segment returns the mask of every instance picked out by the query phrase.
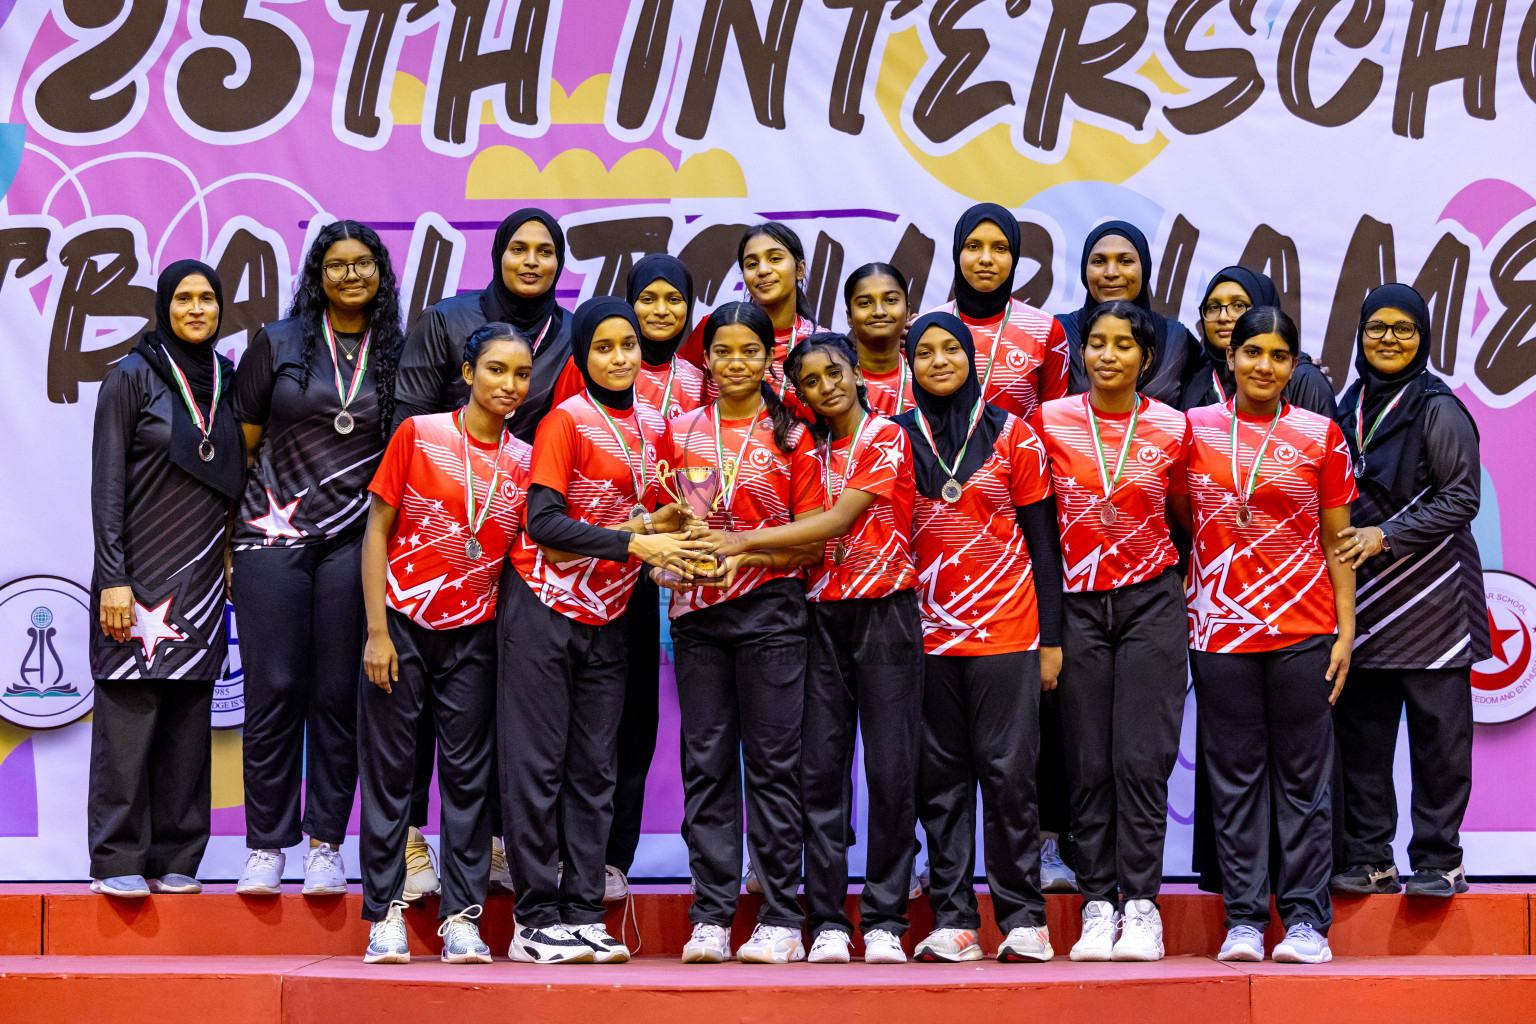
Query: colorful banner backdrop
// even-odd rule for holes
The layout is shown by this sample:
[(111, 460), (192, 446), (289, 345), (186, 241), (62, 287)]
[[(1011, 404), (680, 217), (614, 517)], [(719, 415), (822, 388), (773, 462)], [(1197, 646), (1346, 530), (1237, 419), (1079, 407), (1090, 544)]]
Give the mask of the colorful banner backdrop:
[[(1153, 303), (1189, 323), (1208, 276), (1234, 261), (1269, 271), (1308, 347), (1341, 389), (1350, 377), (1359, 300), (1375, 283), (1414, 281), (1435, 312), (1433, 368), (1454, 384), (1482, 428), (1485, 473), (1480, 536), (1497, 656), (1478, 667), (1474, 795), (1465, 830), (1471, 872), (1536, 875), (1536, 669), (1532, 663), (1536, 537), (1519, 523), (1534, 494), (1528, 443), (1536, 433), (1536, 269), (1536, 8), (1503, 0), (933, 0), (98, 0), (0, 0), (0, 416), (6, 443), (0, 526), (0, 810), (0, 872), (15, 878), (84, 877), (90, 691), (85, 655), (91, 550), (88, 455), (97, 383), (146, 326), (157, 270), (190, 255), (218, 266), (228, 298), (220, 349), (237, 358), (251, 330), (283, 315), (307, 240), (329, 219), (348, 216), (374, 224), (388, 244), (412, 310), (490, 280), (490, 232), (508, 210), (536, 202), (560, 216), (570, 242), (561, 301), (616, 291), (639, 254), (667, 249), (693, 267), (702, 311), (742, 291), (732, 261), (742, 225), (771, 216), (793, 224), (810, 253), (809, 291), (822, 324), (842, 325), (841, 280), (859, 263), (888, 259), (906, 270), (921, 309), (948, 298), (952, 223), (967, 204), (990, 199), (1016, 210), (1024, 235), (1020, 296), (1053, 312), (1081, 305), (1080, 241), (1098, 220), (1128, 218), (1154, 241)], [(674, 692), (664, 667), (663, 721), (637, 875), (683, 875)], [(221, 728), (215, 740), (215, 837), (202, 873), (228, 878), (244, 855), (239, 729)], [(1187, 874), (1192, 712), (1170, 800), (1169, 873)], [(211, 724), (237, 727), (242, 717), (237, 647)]]

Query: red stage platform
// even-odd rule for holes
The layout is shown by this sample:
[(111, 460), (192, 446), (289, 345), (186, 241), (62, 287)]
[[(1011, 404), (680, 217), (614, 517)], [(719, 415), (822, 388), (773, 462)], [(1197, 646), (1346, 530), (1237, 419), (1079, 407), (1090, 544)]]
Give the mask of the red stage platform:
[[(1071, 964), (1064, 956), (1077, 934), (1078, 897), (1049, 897), (1049, 922), (1059, 959), (1047, 965), (998, 964), (877, 966), (683, 966), (676, 961), (689, 930), (685, 889), (638, 886), (633, 902), (644, 944), (640, 960), (623, 966), (444, 965), (436, 961), (436, 906), (431, 902), (406, 913), (418, 962), (403, 967), (367, 966), (359, 961), (367, 927), (358, 917), (360, 894), (306, 901), (296, 891), (274, 899), (246, 899), (219, 885), (201, 896), (161, 896), (135, 902), (108, 900), (76, 885), (0, 885), (0, 1020), (308, 1024), (318, 1019), (399, 1022), (449, 1010), (538, 1022), (568, 1017), (635, 1024), (696, 1019), (772, 1022), (951, 1019), (990, 1020), (1060, 1014), (1140, 1021), (1279, 1022), (1509, 1022), (1536, 1005), (1536, 957), (1531, 956), (1534, 887), (1484, 886), (1447, 902), (1383, 897), (1338, 900), (1331, 944), (1339, 960), (1319, 967), (1220, 964), (1210, 958), (1222, 935), (1221, 900), (1188, 887), (1168, 886), (1161, 900), (1169, 958), (1157, 964)], [(510, 939), (512, 899), (497, 897), (488, 905), (482, 931), (499, 957)], [(736, 922), (737, 942), (749, 934), (758, 900), (745, 896)], [(932, 925), (926, 899), (912, 906), (914, 940)], [(993, 950), (999, 937), (989, 921), (982, 944)], [(619, 932), (619, 910), (613, 910), (609, 927)]]

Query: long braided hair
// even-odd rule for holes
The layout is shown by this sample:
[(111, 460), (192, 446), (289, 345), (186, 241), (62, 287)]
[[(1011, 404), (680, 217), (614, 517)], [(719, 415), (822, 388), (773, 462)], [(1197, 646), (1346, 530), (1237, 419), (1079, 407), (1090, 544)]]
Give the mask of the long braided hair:
[(306, 254), (288, 316), (301, 319), (304, 342), (300, 390), (308, 390), (315, 347), (323, 336), (322, 319), (329, 307), (323, 284), (325, 255), (331, 246), (344, 239), (355, 239), (367, 246), (376, 262), (380, 285), (367, 310), (375, 370), (382, 436), (388, 441), (393, 416), (395, 381), (401, 349), (405, 339), (397, 278), (387, 248), (373, 228), (354, 220), (337, 220), (321, 229)]

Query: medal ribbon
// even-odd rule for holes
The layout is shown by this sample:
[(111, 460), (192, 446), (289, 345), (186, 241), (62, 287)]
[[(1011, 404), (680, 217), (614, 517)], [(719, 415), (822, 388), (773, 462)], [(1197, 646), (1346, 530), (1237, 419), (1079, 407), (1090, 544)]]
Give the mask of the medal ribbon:
[[(861, 412), (861, 419), (851, 439), (845, 464), (844, 485), (854, 463), (857, 450), (865, 428), (870, 418), (867, 412)], [(832, 440), (829, 434), (826, 444), (826, 451), (824, 469), (824, 487), (826, 495), (826, 510), (830, 511), (841, 492), (835, 497), (832, 492), (831, 474), (832, 452)]]
[(1406, 386), (1399, 390), (1398, 394), (1377, 416), (1368, 434), (1362, 436), (1363, 424), (1363, 412), (1364, 390), (1362, 386), (1360, 398), (1356, 408), (1356, 414), (1355, 435), (1357, 443), (1356, 448), (1358, 456), (1364, 456), (1367, 447), (1373, 438), (1375, 433), (1383, 421), (1402, 399), (1408, 390)]
[(206, 421), (197, 405), (187, 379), (163, 344), (162, 350), (176, 380), (183, 400), (204, 440), (208, 441), (215, 412), (221, 396), (221, 370), (216, 351), (213, 363), (213, 389), (209, 412)]
[[(462, 436), (466, 497), (466, 509), (470, 535), (473, 539), (478, 533), (489, 513), (496, 492), (501, 470), (501, 447), (499, 443), (496, 453), (493, 457), (493, 472), (485, 501), (477, 513), (474, 478), (471, 461), (469, 435), (465, 421), (465, 411), (462, 407), (457, 414), (458, 426)], [(503, 440), (505, 435), (505, 427), (503, 427)]]
[(1095, 446), (1096, 464), (1103, 488), (1105, 502), (1109, 503), (1113, 490), (1121, 477), (1132, 441), (1139, 413), (1140, 399), (1138, 394), (1136, 404), (1133, 408), (1122, 446), (1118, 455), (1113, 478), (1109, 475), (1096, 416), (1088, 395), (1084, 394), (1083, 401)]
[[(1004, 328), (1010, 321), (1014, 300), (1010, 297), (1003, 314), (991, 336), (993, 340), (993, 349), (991, 354), (988, 358), (988, 367), (982, 381), (982, 401), (986, 400), (986, 394), (997, 358), (997, 351), (1001, 344), (1001, 338)], [(951, 302), (948, 307), (959, 317), (956, 303)]]
[(339, 366), (337, 346), (327, 311), (322, 318), (325, 336), (332, 357), (336, 388), (344, 411), (348, 408), (359, 392), (368, 362), (371, 337), (371, 330), (365, 331), (358, 355), (358, 365), (354, 371), (350, 387), (344, 388)]
[(622, 451), (635, 489), (635, 502), (643, 505), (647, 491), (644, 475), (644, 435), (640, 423), (638, 411), (636, 415), (636, 428), (641, 440), (642, 449), (639, 469), (637, 470), (627, 440), (613, 419), (602, 405), (586, 395), (587, 400), (591, 406), (599, 412)]
[[(1278, 404), (1270, 425), (1258, 447), (1256, 457), (1247, 479), (1246, 489), (1238, 493), (1241, 503), (1245, 506), (1249, 504), (1256, 482), (1268, 443), (1276, 428), (1284, 406), (1283, 401)], [(1240, 476), (1237, 437), (1238, 433), (1238, 418), (1235, 408), (1235, 395), (1229, 408), (1231, 420), (1229, 441), (1230, 445), (1231, 469), (1235, 488), (1239, 487)]]
[(668, 409), (678, 373), (677, 357), (675, 355), (670, 362), (670, 369), (667, 383), (662, 396), (659, 410), (664, 420), (669, 419)]
[[(725, 483), (724, 508), (729, 516), (738, 483), (741, 477), (746, 450), (750, 443), (752, 434), (762, 410), (760, 403), (749, 420), (735, 463), (735, 471)], [(723, 445), (723, 432), (718, 403), (713, 406), (714, 435), (717, 458), (717, 464), (723, 475), (726, 467)]]
[[(786, 357), (801, 340), (813, 333), (811, 329), (814, 325), (797, 314), (792, 330), (790, 343), (786, 350)], [(781, 364), (776, 368), (780, 379), (778, 383), (778, 397), (783, 400), (790, 386)], [(775, 369), (770, 358), (770, 373)]]
[(936, 459), (950, 479), (954, 479), (958, 468), (963, 460), (967, 448), (981, 417), (986, 404), (984, 398), (978, 400), (972, 411), (965, 441), (959, 450), (952, 465), (948, 464), (939, 454), (929, 426), (925, 416), (921, 409), (916, 409), (916, 419), (921, 432), (928, 443)]
[(1219, 377), (1217, 372), (1214, 368), (1212, 371), (1212, 385), (1218, 397), (1219, 404), (1225, 404), (1227, 398), (1219, 381)]

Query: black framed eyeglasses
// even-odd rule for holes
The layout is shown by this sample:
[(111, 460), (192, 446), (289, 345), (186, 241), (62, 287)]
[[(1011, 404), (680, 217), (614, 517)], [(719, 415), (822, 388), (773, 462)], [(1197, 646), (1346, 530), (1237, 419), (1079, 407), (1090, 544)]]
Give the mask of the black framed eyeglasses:
[(363, 258), (349, 263), (335, 262), (328, 262), (323, 265), (323, 270), (330, 281), (338, 283), (346, 279), (349, 270), (353, 271), (359, 280), (366, 280), (374, 276), (377, 270), (377, 261), (372, 258)]
[(1389, 330), (1395, 339), (1402, 341), (1411, 340), (1418, 332), (1418, 327), (1412, 320), (1399, 321), (1391, 324), (1378, 320), (1370, 320), (1363, 325), (1363, 332), (1365, 336), (1374, 340), (1379, 340), (1385, 338)]
[(1224, 312), (1229, 311), (1232, 319), (1238, 319), (1252, 307), (1252, 303), (1242, 300), (1235, 300), (1225, 304), (1211, 302), (1201, 309), (1202, 318), (1208, 321), (1215, 321), (1221, 319)]

